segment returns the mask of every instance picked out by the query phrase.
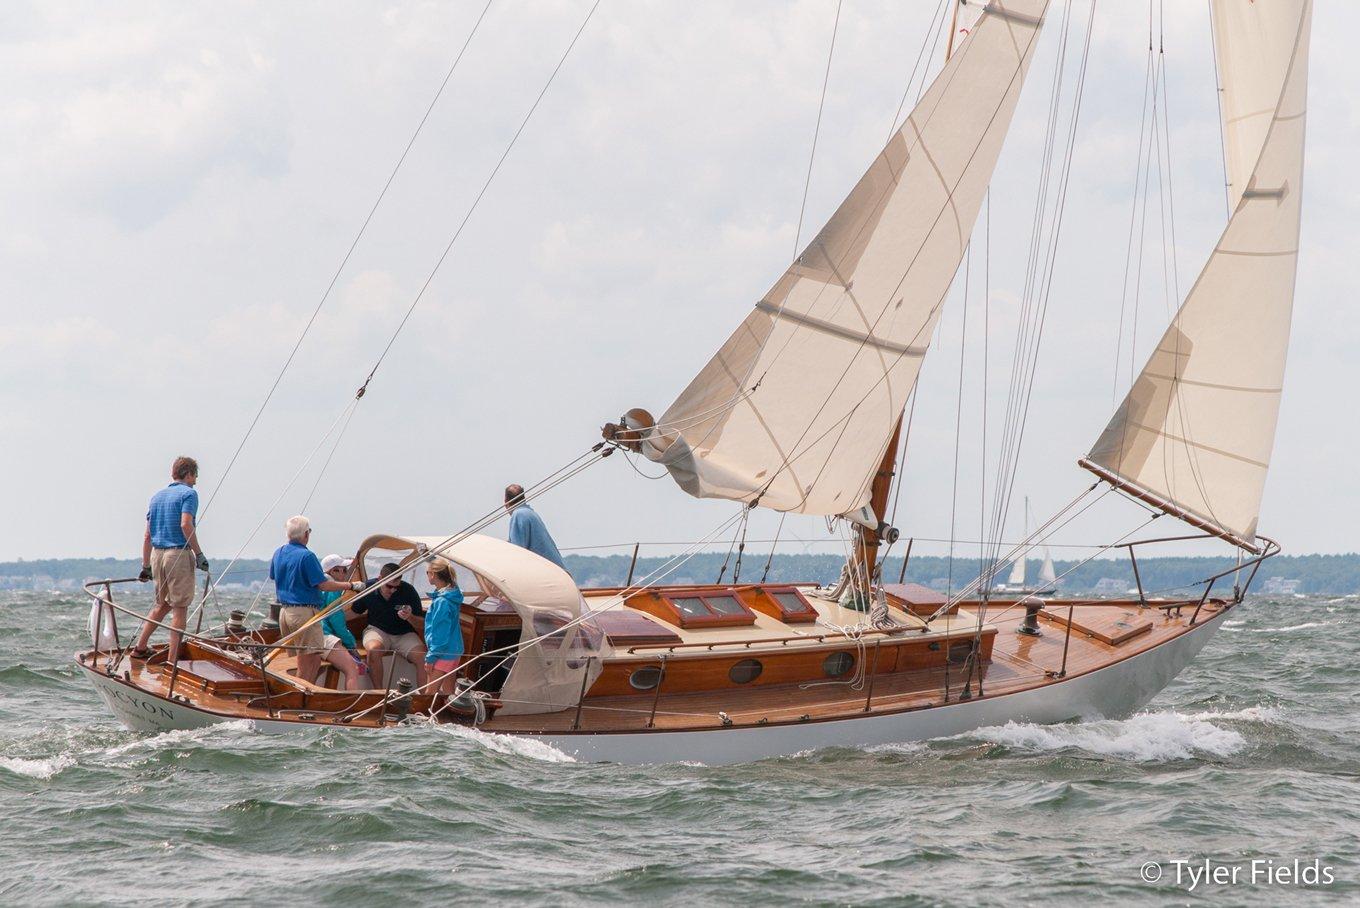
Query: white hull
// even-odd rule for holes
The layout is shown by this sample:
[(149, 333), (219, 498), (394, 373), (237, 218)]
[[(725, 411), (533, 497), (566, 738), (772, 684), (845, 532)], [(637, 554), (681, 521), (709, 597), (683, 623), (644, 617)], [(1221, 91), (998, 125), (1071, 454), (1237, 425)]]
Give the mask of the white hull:
[[(773, 726), (689, 731), (527, 735), (580, 760), (637, 764), (691, 761), (709, 764), (736, 763), (832, 747), (857, 747), (928, 740), (1013, 721), (1045, 724), (1084, 719), (1123, 718), (1147, 704), (1194, 659), (1221, 625), (1226, 608), (1187, 633), (1158, 646), (1101, 669), (1040, 687), (1001, 696), (897, 713)], [(150, 696), (121, 681), (87, 670), (97, 691), (119, 720), (133, 731), (154, 732), (196, 728), (236, 719)], [(253, 728), (273, 733), (317, 727), (312, 723), (251, 719)]]

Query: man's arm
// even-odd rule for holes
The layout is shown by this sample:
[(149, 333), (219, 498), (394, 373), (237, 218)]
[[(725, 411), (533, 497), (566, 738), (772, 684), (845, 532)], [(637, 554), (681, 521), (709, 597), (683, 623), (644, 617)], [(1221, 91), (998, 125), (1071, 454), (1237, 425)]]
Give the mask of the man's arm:
[(529, 547), (525, 523), (520, 507), (511, 513), (508, 534), (508, 541), (513, 544), (525, 548)]
[(150, 522), (148, 518), (144, 535), (142, 547), (142, 566), (138, 578), (139, 581), (146, 582), (152, 579), (151, 564), (151, 558), (152, 548)]
[[(202, 551), (195, 532), (194, 517), (192, 513), (186, 511), (181, 513), (181, 529), (187, 541), (190, 548), (195, 556), (202, 557)], [(148, 546), (149, 544), (149, 527), (148, 529)]]

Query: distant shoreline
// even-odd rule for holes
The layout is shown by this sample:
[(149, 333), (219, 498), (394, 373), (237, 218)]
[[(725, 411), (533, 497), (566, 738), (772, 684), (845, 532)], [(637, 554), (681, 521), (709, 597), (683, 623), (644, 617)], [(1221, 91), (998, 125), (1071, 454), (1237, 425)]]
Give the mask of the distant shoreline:
[[(1281, 555), (1264, 562), (1252, 586), (1252, 592), (1274, 594), (1350, 595), (1360, 592), (1360, 553), (1333, 555)], [(88, 580), (137, 576), (141, 563), (135, 559), (62, 558), (0, 562), (0, 589), (41, 590), (75, 590)], [(768, 552), (746, 552), (737, 578), (747, 583), (764, 578), (772, 582), (835, 581), (843, 563), (843, 555), (776, 554), (765, 571)], [(1186, 590), (1205, 576), (1234, 566), (1230, 557), (1139, 557), (1138, 567), (1146, 593)], [(1100, 559), (1081, 564), (1067, 559), (1054, 561), (1063, 593), (1121, 594), (1134, 586), (1133, 571), (1127, 559)], [(941, 589), (958, 589), (978, 575), (977, 558), (955, 557), (952, 568), (947, 557), (918, 555), (911, 558), (905, 580)], [(569, 570), (582, 586), (622, 585), (628, 576), (630, 555), (569, 555), (564, 556)], [(667, 579), (673, 583), (713, 583), (721, 573), (731, 582), (737, 569), (736, 556), (719, 551), (696, 553)], [(268, 562), (261, 559), (240, 559), (219, 584), (226, 589), (255, 589), (267, 584)], [(634, 573), (635, 580), (664, 565), (669, 556), (639, 557)], [(896, 582), (901, 568), (900, 557), (886, 559), (883, 577)], [(1029, 562), (1030, 584), (1037, 584), (1038, 561)], [(1216, 593), (1231, 590), (1231, 577), (1219, 582)], [(230, 559), (220, 558), (211, 562), (224, 567)], [(996, 579), (1005, 581), (1007, 569)]]

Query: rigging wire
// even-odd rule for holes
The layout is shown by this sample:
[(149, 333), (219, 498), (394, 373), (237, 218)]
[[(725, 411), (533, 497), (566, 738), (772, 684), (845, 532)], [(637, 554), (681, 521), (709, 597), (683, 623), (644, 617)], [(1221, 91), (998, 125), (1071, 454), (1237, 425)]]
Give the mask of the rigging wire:
[(364, 388), (371, 381), (403, 329), (412, 315), (469, 221), (479, 206), (486, 193), (571, 53), (602, 1), (595, 0), (531, 106), (528, 110), (441, 254), (384, 347), (364, 383)]
[[(409, 319), (424, 293), (437, 273), (494, 179), (558, 74), (599, 5), (601, 0), (597, 0), (588, 12), (533, 103), (482, 186), (480, 191), (464, 216), (457, 230), (449, 241), (421, 289), (411, 304), (362, 384), (337, 420), (344, 418), (346, 428), (360, 400), (364, 398), (369, 385), (386, 355)], [(472, 31), (460, 49), (459, 53), (431, 103), (427, 108), (425, 113), (383, 188), (377, 200), (370, 210), (369, 214), (327, 289), (326, 293), (317, 307), (289, 357), (270, 391), (271, 396), (287, 370), (303, 340), (315, 321), (325, 301), (363, 233), (368, 225), (419, 134), (467, 48), (494, 0), (488, 0)], [(344, 433), (343, 428), (341, 434), (337, 439), (308, 497), (308, 504), (316, 488), (335, 454)], [(260, 409), (232, 459), (228, 464), (227, 472), (235, 461), (268, 402), (268, 396)], [(260, 521), (262, 526), (284, 495), (296, 480), (296, 474)], [(302, 464), (304, 468), (317, 453), (315, 449)], [(333, 426), (322, 439), (322, 444), (333, 430)], [(258, 525), (251, 535), (251, 540), (259, 530)], [(214, 495), (221, 489), (222, 484), (220, 481)], [(239, 553), (232, 560), (233, 564), (239, 557)], [(252, 608), (256, 604), (252, 601)], [(222, 479), (225, 480), (225, 471)]]
[(205, 516), (224, 485), (227, 478), (307, 336), (314, 325), (337, 282), (401, 168), (453, 75), (494, 0), (488, 0), (463, 43), (379, 193), (373, 203), (298, 337), (222, 473), (216, 486), (204, 505), (200, 519)]
[[(928, 59), (926, 52), (927, 44), (931, 42), (931, 35), (937, 36), (934, 42), (938, 43), (938, 30), (942, 28), (951, 4), (955, 0), (942, 0), (932, 18), (928, 26), (904, 89), (902, 96), (891, 123), (887, 139), (889, 142), (899, 129), (899, 122), (922, 62)], [(925, 81), (925, 72), (922, 76), (923, 86)]]
[[(992, 516), (993, 538), (1001, 537), (1014, 490), (1019, 456), (1026, 426), (1050, 295), (1078, 128), (1095, 16), (1095, 5), (1093, 1), (1087, 20), (1065, 145), (1062, 156), (1053, 169), (1051, 153), (1043, 168), (1042, 186), (1035, 217), (1042, 217), (1046, 204), (1050, 171), (1056, 169), (1057, 186), (1052, 201), (1052, 212), (1047, 238), (1043, 236), (1042, 221), (1037, 222), (1032, 237), (1032, 269), (1026, 281), (1022, 320), (1017, 336), (1016, 352), (1003, 432)], [(1051, 152), (1058, 129), (1057, 109), (1060, 101), (1072, 3), (1066, 6), (1058, 63), (1055, 70), (1050, 123), (1052, 135), (1046, 143)], [(986, 614), (989, 590), (982, 590), (974, 652), (980, 644), (981, 626)], [(999, 546), (994, 546), (991, 563), (998, 563)]]
[(1224, 92), (1217, 49), (1216, 31), (1213, 19), (1213, 5), (1212, 0), (1205, 0), (1209, 11), (1209, 28), (1216, 90), (1215, 95), (1219, 118), (1219, 131), (1221, 158), (1223, 173), (1225, 196), (1225, 213), (1231, 217), (1231, 187), (1228, 171), (1225, 128), (1222, 105)]
[[(1130, 214), (1129, 228), (1123, 277), (1121, 284), (1120, 308), (1114, 362), (1114, 376), (1112, 382), (1112, 403), (1117, 402), (1126, 306), (1128, 301), (1129, 281), (1134, 245), (1134, 230), (1139, 209), (1140, 187), (1143, 181), (1143, 158), (1147, 129), (1147, 113), (1153, 73), (1153, 50), (1150, 31), (1146, 57), (1143, 100), (1140, 110), (1139, 142), (1136, 157), (1133, 198)], [(1136, 348), (1136, 308), (1133, 319), (1135, 332), (1131, 332), (1131, 342)]]
[(793, 255), (796, 260), (800, 252), (801, 233), (810, 186), (829, 79), (843, 1), (837, 0), (836, 12), (828, 52), (823, 82), (809, 158), (808, 166), (796, 230)]
[[(950, 539), (956, 535), (957, 501), (962, 422), (962, 411), (967, 340), (968, 307), (971, 271), (971, 240), (965, 254), (963, 297), (961, 309), (961, 330), (956, 407), (951, 498)], [(949, 547), (947, 577), (947, 597), (952, 594), (954, 554), (954, 544), (952, 540)]]

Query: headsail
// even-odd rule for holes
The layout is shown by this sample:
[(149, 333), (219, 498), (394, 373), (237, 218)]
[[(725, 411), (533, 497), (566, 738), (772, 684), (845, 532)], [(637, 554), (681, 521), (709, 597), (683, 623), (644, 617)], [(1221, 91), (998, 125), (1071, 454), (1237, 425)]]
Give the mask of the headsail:
[(1213, 0), (1213, 18), (1224, 86), (1223, 112), (1232, 215), (1206, 265), (1124, 401), (1082, 465), (1134, 495), (1252, 551), (1260, 551), (1255, 539), (1259, 508), (1276, 429), (1292, 309), (1300, 225), (1311, 0), (1273, 0), (1267, 4), (1238, 0)]
[(993, 0), (902, 126), (822, 230), (648, 434), (641, 450), (665, 466), (680, 486), (694, 496), (750, 501), (778, 510), (827, 515), (847, 514), (872, 525), (864, 511), (873, 479), (915, 381), (949, 287), (969, 238), (1007, 131), (1034, 50), (1047, 0)]

